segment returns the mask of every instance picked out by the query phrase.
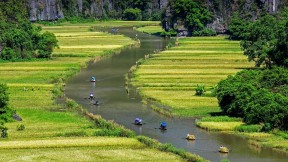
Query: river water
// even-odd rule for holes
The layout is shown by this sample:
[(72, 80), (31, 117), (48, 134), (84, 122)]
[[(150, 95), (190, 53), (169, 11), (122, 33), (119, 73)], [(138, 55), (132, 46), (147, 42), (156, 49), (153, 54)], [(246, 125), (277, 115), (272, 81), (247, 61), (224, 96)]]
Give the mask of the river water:
[[(269, 149), (259, 149), (248, 145), (248, 141), (240, 137), (233, 135), (211, 132), (200, 129), (195, 126), (195, 119), (168, 118), (153, 111), (148, 104), (143, 104), (140, 97), (135, 89), (131, 88), (128, 94), (125, 88), (125, 75), (138, 59), (143, 58), (145, 54), (153, 53), (156, 50), (163, 50), (168, 41), (162, 38), (137, 32), (137, 36), (141, 41), (141, 47), (135, 47), (123, 49), (120, 53), (109, 58), (105, 58), (98, 62), (89, 64), (87, 68), (82, 70), (79, 74), (70, 79), (67, 83), (65, 92), (66, 96), (76, 101), (90, 112), (95, 114), (99, 114), (104, 118), (108, 120), (113, 120), (129, 129), (133, 130), (138, 134), (144, 135), (158, 140), (163, 143), (170, 143), (177, 147), (199, 155), (211, 161), (219, 162), (222, 159), (228, 159), (232, 162), (283, 162), (288, 160), (287, 154), (276, 152)], [(131, 38), (135, 38), (136, 31), (131, 28), (120, 28), (119, 32)], [(229, 154), (218, 153), (217, 150), (221, 145), (226, 146), (232, 150)], [(100, 103), (98, 106), (93, 105), (88, 98), (91, 91)], [(161, 131), (158, 129), (160, 121), (164, 121), (168, 123), (167, 131)], [(137, 126), (132, 123), (136, 117), (142, 118), (145, 124), (141, 126)], [(187, 141), (185, 138), (187, 133), (192, 133), (198, 138), (194, 141)], [(96, 76), (96, 82), (91, 84), (90, 80), (91, 76)]]

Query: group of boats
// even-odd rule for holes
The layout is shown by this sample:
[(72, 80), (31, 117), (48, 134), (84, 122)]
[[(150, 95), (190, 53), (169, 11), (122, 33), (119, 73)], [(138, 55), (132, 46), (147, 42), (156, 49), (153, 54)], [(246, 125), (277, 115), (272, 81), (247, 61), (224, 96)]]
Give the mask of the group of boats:
[[(230, 150), (226, 147), (222, 146), (220, 146), (218, 150), (219, 152), (224, 153), (228, 153), (229, 151)], [(162, 130), (167, 130), (167, 123), (165, 122), (160, 122), (160, 126), (159, 129)], [(140, 118), (135, 118), (134, 123), (136, 125), (141, 125), (139, 126), (143, 125), (142, 119)], [(196, 139), (195, 135), (191, 134), (188, 133), (186, 137), (187, 140), (196, 140)]]
[[(167, 130), (167, 123), (165, 122), (160, 122), (160, 124), (159, 129), (164, 131)], [(228, 153), (229, 151), (230, 150), (226, 147), (222, 146), (220, 146), (218, 150), (219, 152), (224, 153)], [(140, 126), (144, 124), (141, 118), (135, 118), (134, 123), (135, 125), (139, 125)], [(187, 134), (186, 139), (189, 140), (196, 140), (196, 139), (195, 135), (191, 134)], [(93, 76), (90, 81), (92, 82), (96, 82), (96, 78)], [(92, 100), (94, 97), (93, 93), (91, 93), (89, 97)], [(97, 106), (99, 103), (97, 100), (96, 102)]]

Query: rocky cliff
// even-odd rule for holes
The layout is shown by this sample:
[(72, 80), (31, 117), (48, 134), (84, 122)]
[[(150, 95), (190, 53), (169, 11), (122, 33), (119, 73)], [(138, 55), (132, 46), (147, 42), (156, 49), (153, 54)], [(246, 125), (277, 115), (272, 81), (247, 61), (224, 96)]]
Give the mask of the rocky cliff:
[(259, 14), (264, 11), (273, 14), (279, 10), (282, 7), (288, 4), (288, 0), (206, 0), (206, 4), (209, 8), (214, 14), (214, 21), (208, 26), (214, 28), (218, 32), (223, 32), (227, 29), (229, 20), (233, 13), (233, 12), (237, 11), (241, 14), (249, 15), (252, 19), (256, 19)]
[[(64, 18), (64, 16), (79, 16), (99, 18), (103, 18), (104, 16), (117, 18), (117, 13), (119, 18), (125, 7), (129, 6), (129, 1), (113, 0), (29, 0), (30, 10), (30, 21), (45, 20), (52, 20)], [(288, 0), (197, 0), (200, 2), (205, 4), (214, 15), (213, 22), (209, 24), (209, 27), (215, 28), (218, 33), (225, 32), (228, 26), (228, 23), (233, 12), (237, 11), (244, 14), (248, 14), (255, 19), (263, 11), (267, 11), (272, 14), (278, 11), (278, 9), (288, 4)], [(159, 11), (168, 7), (167, 15), (169, 16), (169, 0), (153, 0), (149, 1), (145, 0), (141, 0), (148, 3), (146, 11), (149, 15), (154, 11)]]
[[(64, 16), (78, 16), (80, 15), (85, 17), (89, 17), (100, 18), (109, 14), (111, 15), (115, 15), (122, 12), (125, 8), (125, 6), (119, 4), (126, 3), (120, 0), (29, 0), (30, 12), (30, 21), (45, 20), (52, 20), (64, 18)], [(149, 4), (147, 10), (148, 13), (152, 13), (154, 11), (159, 11), (167, 6), (169, 0), (152, 0)]]

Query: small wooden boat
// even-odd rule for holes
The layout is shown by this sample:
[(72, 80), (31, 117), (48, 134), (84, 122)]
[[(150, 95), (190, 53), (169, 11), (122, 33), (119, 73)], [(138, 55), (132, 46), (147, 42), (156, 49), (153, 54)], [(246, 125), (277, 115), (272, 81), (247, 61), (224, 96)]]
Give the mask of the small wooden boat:
[(191, 134), (187, 134), (187, 135), (186, 139), (189, 140), (195, 140), (195, 138), (196, 140), (195, 135)]
[(229, 151), (230, 150), (226, 147), (222, 146), (220, 146), (218, 151), (221, 153), (228, 153)]

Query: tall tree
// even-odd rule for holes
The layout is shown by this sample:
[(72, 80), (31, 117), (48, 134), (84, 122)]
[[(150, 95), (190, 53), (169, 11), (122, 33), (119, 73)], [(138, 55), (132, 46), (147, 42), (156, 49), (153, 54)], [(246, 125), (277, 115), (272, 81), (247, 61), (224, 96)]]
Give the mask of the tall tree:
[(172, 21), (182, 20), (183, 21), (186, 28), (188, 28), (188, 30), (193, 31), (202, 30), (205, 26), (211, 19), (211, 13), (203, 6), (200, 3), (193, 0), (170, 0), (170, 4), (172, 13)]
[(241, 43), (242, 49), (244, 50), (244, 54), (247, 55), (249, 60), (255, 62), (255, 66), (259, 67), (259, 66), (263, 65), (268, 68), (270, 68), (274, 65), (280, 66), (284, 66), (288, 67), (288, 51), (287, 47), (288, 43), (288, 24), (287, 17), (282, 17), (278, 18), (274, 16), (266, 14), (266, 15), (262, 16), (255, 21), (250, 23), (247, 28), (245, 33), (243, 35), (244, 39)]

